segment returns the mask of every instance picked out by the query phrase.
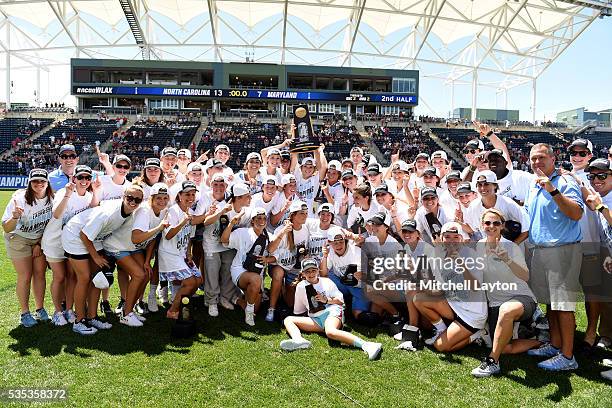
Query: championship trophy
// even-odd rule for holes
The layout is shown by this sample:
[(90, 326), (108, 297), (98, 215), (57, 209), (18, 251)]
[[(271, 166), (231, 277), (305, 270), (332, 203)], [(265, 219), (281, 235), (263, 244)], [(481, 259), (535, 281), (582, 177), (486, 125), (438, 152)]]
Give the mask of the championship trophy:
[(294, 140), (290, 146), (291, 153), (303, 153), (316, 150), (320, 147), (321, 143), (318, 137), (315, 135), (312, 124), (307, 105), (299, 105), (294, 108), (294, 122), (295, 128), (293, 136)]

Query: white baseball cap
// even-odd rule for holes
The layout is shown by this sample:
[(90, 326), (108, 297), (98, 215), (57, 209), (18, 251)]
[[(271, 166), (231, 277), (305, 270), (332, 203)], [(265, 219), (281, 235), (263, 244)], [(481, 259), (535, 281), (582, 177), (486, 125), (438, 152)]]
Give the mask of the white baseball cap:
[(306, 157), (304, 158), (303, 158), (301, 163), (302, 167), (304, 165), (310, 164), (314, 166), (315, 164), (315, 159), (312, 157)]
[(188, 172), (195, 171), (201, 171), (203, 170), (203, 166), (198, 162), (192, 162), (187, 166), (187, 170)]
[(497, 184), (498, 180), (496, 175), (493, 171), (489, 170), (483, 170), (482, 172), (478, 173), (478, 176), (475, 181), (476, 183), (480, 182), (493, 183)]
[(289, 213), (291, 213), (299, 211), (303, 211), (308, 210), (308, 206), (306, 202), (299, 200), (294, 200), (291, 204), (289, 208)]
[(436, 151), (431, 155), (431, 159), (440, 158), (441, 158), (448, 162), (448, 157), (446, 152), (441, 150), (437, 151)]
[(230, 186), (229, 191), (229, 199), (242, 196), (245, 195), (250, 194), (250, 190), (248, 186), (246, 184), (242, 183), (237, 183)]
[(282, 176), (281, 185), (284, 186), (291, 183), (292, 182), (296, 182), (296, 179), (294, 175), (292, 174), (286, 174)]
[(151, 187), (150, 194), (151, 196), (155, 195), (164, 194), (168, 194), (169, 189), (167, 185), (164, 183), (156, 183)]
[(179, 156), (183, 155), (187, 158), (191, 160), (192, 156), (191, 151), (188, 149), (179, 149), (177, 155)]

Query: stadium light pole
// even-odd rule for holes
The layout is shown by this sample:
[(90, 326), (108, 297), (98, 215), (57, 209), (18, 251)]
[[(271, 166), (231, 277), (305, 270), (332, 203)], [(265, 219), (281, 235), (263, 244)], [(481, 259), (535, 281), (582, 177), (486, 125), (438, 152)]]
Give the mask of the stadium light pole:
[(535, 77), (532, 81), (532, 93), (531, 97), (532, 117), (532, 124), (536, 125), (535, 124), (536, 120), (536, 79)]
[(6, 70), (5, 74), (6, 84), (6, 108), (7, 110), (11, 108), (11, 69), (10, 62), (11, 64), (10, 45), (10, 27), (7, 27), (6, 32), (6, 48), (7, 46), (6, 53)]
[(472, 101), (471, 116), (471, 120), (476, 120), (477, 118), (476, 114), (477, 112), (477, 84), (478, 78), (477, 69), (473, 69), (472, 88)]

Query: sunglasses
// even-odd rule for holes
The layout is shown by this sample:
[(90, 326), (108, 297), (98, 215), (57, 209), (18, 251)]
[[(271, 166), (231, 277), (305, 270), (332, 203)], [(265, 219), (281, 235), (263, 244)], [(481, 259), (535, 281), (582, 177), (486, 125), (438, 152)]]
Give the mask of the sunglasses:
[(465, 152), (464, 153), (476, 154), (477, 152), (477, 150), (473, 149), (467, 149), (463, 151)]
[(584, 158), (585, 157), (590, 153), (586, 151), (570, 151), (569, 153), (571, 157), (579, 156)]
[(587, 175), (587, 177), (589, 180), (593, 180), (596, 178), (603, 181), (604, 180), (606, 180), (609, 175), (609, 173), (599, 173), (595, 174), (591, 173)]
[(490, 226), (492, 225), (498, 227), (502, 225), (502, 222), (500, 221), (483, 221), (483, 224), (486, 226)]
[(125, 165), (115, 164), (115, 167), (118, 169), (123, 169), (128, 170), (130, 169), (130, 165)]
[(135, 197), (131, 195), (126, 195), (125, 197), (128, 202), (133, 202), (137, 204), (138, 204), (142, 203), (143, 199), (144, 198), (136, 197)]
[(84, 180), (91, 181), (92, 179), (92, 177), (91, 176), (79, 175), (75, 177), (77, 178), (75, 179), (80, 180)]
[(71, 155), (60, 155), (60, 158), (64, 160), (75, 159), (77, 158), (77, 155), (73, 154)]

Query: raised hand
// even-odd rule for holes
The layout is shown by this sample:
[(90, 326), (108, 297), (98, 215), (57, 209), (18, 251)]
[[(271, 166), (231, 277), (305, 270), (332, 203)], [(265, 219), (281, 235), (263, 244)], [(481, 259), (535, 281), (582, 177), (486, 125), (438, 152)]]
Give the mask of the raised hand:
[(65, 187), (65, 192), (66, 190), (65, 196), (69, 198), (74, 191), (76, 186), (75, 184), (76, 183), (68, 182)]
[(24, 211), (24, 209), (18, 206), (16, 201), (15, 199), (13, 200), (14, 208), (12, 212), (12, 218), (16, 220), (18, 220), (23, 215)]
[(596, 207), (601, 204), (603, 203), (603, 201), (599, 193), (596, 192), (593, 188), (589, 187), (586, 188), (589, 192), (588, 196), (586, 197), (585, 201), (587, 205), (590, 210), (595, 211)]
[(455, 222), (463, 223), (463, 212), (461, 208), (461, 204), (459, 203), (458, 202), (457, 207), (455, 210)]
[(537, 168), (535, 170), (536, 177), (537, 176), (535, 181), (537, 185), (538, 185), (542, 188), (544, 188), (547, 192), (551, 192), (555, 190), (554, 186), (551, 182), (548, 176), (547, 176), (543, 173), (541, 169)]
[(203, 153), (197, 158), (196, 162), (200, 162), (200, 163), (204, 162), (208, 160), (208, 154), (210, 151), (211, 150), (207, 150), (207, 151)]
[(160, 223), (158, 227), (159, 230), (163, 230), (169, 227), (170, 223), (168, 219), (168, 213), (166, 213), (164, 217)]
[(100, 151), (99, 147), (100, 146), (96, 145), (96, 153), (98, 156), (99, 162), (102, 164), (110, 164), (110, 158), (108, 154)]

